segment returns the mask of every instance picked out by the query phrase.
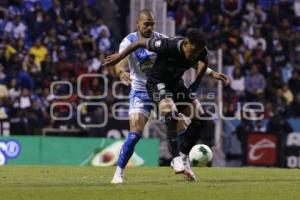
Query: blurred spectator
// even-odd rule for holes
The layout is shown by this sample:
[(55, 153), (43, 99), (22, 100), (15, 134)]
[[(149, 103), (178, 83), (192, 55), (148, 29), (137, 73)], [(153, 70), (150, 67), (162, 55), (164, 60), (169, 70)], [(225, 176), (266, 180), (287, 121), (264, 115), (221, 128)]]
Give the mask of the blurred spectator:
[(95, 21), (95, 12), (92, 6), (90, 6), (88, 0), (83, 0), (82, 2), (82, 6), (79, 11), (78, 14), (82, 19), (84, 23), (91, 23)]
[(0, 64), (0, 84), (5, 84), (7, 80), (7, 76), (5, 72), (4, 71), (4, 66), (3, 68), (2, 64)]
[(284, 84), (282, 88), (282, 93), (283, 91), (282, 95), (285, 100), (287, 104), (288, 105), (289, 105), (293, 102), (294, 98), (293, 94), (289, 88), (287, 84)]
[(268, 77), (267, 82), (268, 86), (267, 91), (269, 95), (274, 95), (271, 93), (274, 93), (277, 89), (282, 87), (283, 85), (283, 81), (281, 75), (280, 70), (276, 69), (278, 70), (273, 70), (273, 71)]
[(254, 40), (256, 45), (253, 46), (257, 47), (255, 48), (260, 47), (262, 51), (266, 51), (267, 47), (267, 43), (264, 37), (262, 37), (261, 32), (261, 30), (260, 29), (256, 29), (254, 35)]
[(9, 92), (8, 90), (10, 99), (12, 102), (16, 99), (19, 98), (20, 94), (21, 96), (21, 91), (17, 84), (17, 79), (12, 79), (9, 86)]
[(91, 29), (90, 33), (94, 39), (97, 39), (102, 36), (100, 35), (103, 34), (107, 37), (110, 37), (110, 32), (107, 26), (107, 25), (104, 24), (102, 18), (97, 18), (97, 20), (95, 24)]
[(179, 34), (183, 34), (187, 28), (191, 27), (195, 22), (195, 15), (191, 9), (190, 8), (188, 4), (184, 4), (181, 8), (180, 6), (179, 9), (176, 14), (176, 21), (177, 33)]
[(231, 89), (233, 89), (238, 96), (244, 96), (245, 88), (245, 81), (244, 76), (242, 76), (240, 68), (236, 67), (235, 67), (233, 71), (232, 77), (231, 77), (230, 81), (230, 85)]
[(265, 105), (264, 111), (265, 109), (264, 114), (264, 118), (266, 119), (270, 119), (273, 115), (274, 117), (274, 111), (273, 104), (270, 102), (266, 102)]
[(104, 53), (107, 54), (108, 54), (111, 47), (111, 43), (108, 37), (108, 33), (106, 29), (103, 29), (100, 34), (100, 38), (98, 46), (99, 46), (99, 50)]
[(7, 99), (9, 94), (7, 89), (6, 85), (0, 84), (0, 99)]
[[(33, 78), (26, 72), (22, 70), (21, 70), (17, 72), (16, 76), (18, 84), (20, 87), (21, 88), (30, 88), (28, 89), (33, 90), (35, 86), (35, 83)], [(16, 70), (15, 68), (14, 70)]]
[(287, 108), (288, 108), (287, 106), (287, 102), (283, 95), (283, 90), (280, 88), (277, 89), (270, 95), (274, 97), (271, 101), (274, 106), (274, 107), (276, 110), (280, 110), (282, 116), (287, 117), (287, 110), (288, 112)]
[(21, 38), (25, 38), (26, 36), (27, 27), (25, 23), (21, 21), (21, 17), (19, 14), (15, 16), (13, 21), (10, 21), (5, 25), (4, 29), (5, 33), (5, 37), (13, 38), (16, 39)]
[(257, 27), (259, 23), (260, 24), (261, 24), (266, 21), (267, 15), (261, 7), (261, 6), (257, 4), (255, 6), (255, 3), (251, 1), (247, 1), (249, 2), (246, 2), (246, 12), (244, 16), (243, 17), (250, 25), (256, 24)]
[(90, 72), (96, 72), (100, 69), (101, 65), (101, 64), (104, 60), (104, 54), (100, 52), (99, 54), (98, 52), (98, 56), (96, 56), (90, 60), (88, 70)]
[(166, 0), (167, 4), (167, 8), (168, 16), (173, 18), (174, 20), (176, 15), (176, 10), (177, 10), (179, 2), (176, 0)]
[(31, 54), (30, 55), (29, 54), (25, 60), (24, 59), (23, 66), (23, 70), (28, 72), (32, 74), (35, 74), (41, 70), (41, 68), (36, 64), (35, 60), (35, 56)]
[(21, 94), (19, 98), (19, 108), (22, 109), (26, 109), (30, 107), (31, 107), (31, 99), (30, 92), (27, 88), (23, 88), (21, 91)]
[(57, 19), (59, 17), (64, 18), (64, 16), (62, 15), (64, 15), (63, 11), (61, 7), (61, 2), (58, 0), (53, 0), (52, 3), (52, 7), (48, 10), (48, 14), (51, 18), (52, 19)]
[(37, 39), (34, 46), (29, 49), (29, 54), (33, 55), (35, 60), (34, 61), (38, 68), (39, 68), (38, 71), (41, 71), (41, 65), (44, 60), (45, 62), (46, 55), (47, 57), (48, 52), (47, 48), (41, 43), (41, 39)]
[(57, 32), (55, 28), (52, 28), (48, 30), (45, 35), (42, 42), (47, 45), (47, 49), (52, 50), (54, 50), (56, 46), (60, 45), (61, 44), (61, 40), (60, 42)]
[(242, 6), (243, 1), (239, 0), (221, 0), (221, 9), (224, 13), (225, 15), (230, 17), (231, 18), (236, 18), (240, 13), (242, 9), (243, 4)]
[(273, 4), (268, 14), (267, 21), (269, 23), (276, 27), (276, 26), (279, 27), (281, 19), (283, 19), (283, 15), (284, 15), (282, 11), (279, 9), (279, 5), (277, 4)]
[(280, 41), (278, 41), (275, 45), (272, 52), (273, 60), (275, 65), (279, 67), (283, 67), (287, 63), (288, 57), (287, 51), (283, 49), (283, 47)]
[(250, 99), (259, 98), (264, 94), (264, 90), (266, 86), (266, 82), (264, 76), (260, 73), (259, 73), (256, 65), (253, 65), (249, 74), (246, 76), (245, 81), (245, 86), (248, 98)]
[(293, 129), (290, 125), (287, 120), (284, 116), (282, 112), (282, 110), (278, 109), (276, 112), (276, 113), (270, 120), (267, 126), (267, 132), (279, 134), (287, 134), (293, 131)]
[(234, 117), (236, 116), (238, 101), (239, 101), (238, 97), (233, 90), (229, 89), (230, 90), (226, 90), (225, 94), (223, 96), (223, 110), (224, 116), (229, 117)]

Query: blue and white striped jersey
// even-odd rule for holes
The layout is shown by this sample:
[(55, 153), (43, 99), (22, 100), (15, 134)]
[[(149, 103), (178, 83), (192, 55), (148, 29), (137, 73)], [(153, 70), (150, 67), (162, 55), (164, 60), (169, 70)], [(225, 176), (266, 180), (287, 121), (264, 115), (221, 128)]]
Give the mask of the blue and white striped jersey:
[[(134, 90), (143, 91), (147, 91), (146, 88), (146, 77), (145, 73), (151, 69), (156, 60), (157, 56), (155, 52), (148, 51), (147, 49), (143, 48), (139, 48), (128, 56), (128, 60), (130, 72), (131, 84), (131, 89)], [(140, 38), (137, 32), (133, 32), (125, 37), (122, 41), (119, 47), (119, 53), (123, 51), (127, 46), (136, 41)], [(168, 36), (164, 36), (166, 35), (160, 33), (154, 32), (152, 38), (165, 38)]]

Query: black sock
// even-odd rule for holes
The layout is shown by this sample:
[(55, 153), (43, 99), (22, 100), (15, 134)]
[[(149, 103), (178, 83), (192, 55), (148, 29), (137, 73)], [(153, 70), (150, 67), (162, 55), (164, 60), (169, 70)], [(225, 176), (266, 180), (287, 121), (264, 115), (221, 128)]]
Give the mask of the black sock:
[(169, 118), (169, 119), (165, 121), (165, 122), (167, 129), (167, 135), (169, 147), (171, 153), (173, 158), (177, 156), (179, 156), (179, 140), (177, 132), (177, 120), (173, 118)]
[(206, 120), (204, 120), (192, 119), (192, 121), (185, 132), (186, 133), (181, 134), (180, 137), (180, 143), (179, 148), (180, 146), (180, 151), (185, 154), (188, 155), (191, 149), (196, 143), (200, 136), (202, 130), (206, 122)]

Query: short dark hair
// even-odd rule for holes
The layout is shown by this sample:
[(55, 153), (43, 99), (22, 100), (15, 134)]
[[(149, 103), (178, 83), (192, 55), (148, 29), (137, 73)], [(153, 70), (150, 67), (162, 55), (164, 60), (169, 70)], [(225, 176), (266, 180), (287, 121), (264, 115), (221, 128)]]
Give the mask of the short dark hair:
[(186, 38), (193, 44), (201, 48), (204, 48), (206, 44), (205, 39), (205, 37), (203, 33), (200, 29), (194, 28), (189, 28), (186, 33)]

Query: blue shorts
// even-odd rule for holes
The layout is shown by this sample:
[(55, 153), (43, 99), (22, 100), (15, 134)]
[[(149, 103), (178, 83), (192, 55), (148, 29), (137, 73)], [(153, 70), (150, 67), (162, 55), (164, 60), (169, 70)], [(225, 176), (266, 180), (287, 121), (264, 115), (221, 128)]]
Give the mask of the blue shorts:
[(130, 104), (129, 111), (129, 115), (132, 113), (141, 113), (145, 115), (148, 119), (150, 117), (151, 111), (153, 108), (152, 101), (149, 97), (148, 93), (145, 91), (143, 91), (131, 90), (129, 98), (130, 98)]

